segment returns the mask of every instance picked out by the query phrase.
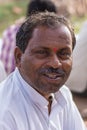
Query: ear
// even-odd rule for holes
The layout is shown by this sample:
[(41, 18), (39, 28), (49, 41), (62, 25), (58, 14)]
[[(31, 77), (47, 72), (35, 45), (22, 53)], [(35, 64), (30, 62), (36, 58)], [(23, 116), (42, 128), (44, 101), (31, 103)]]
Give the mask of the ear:
[(20, 67), (21, 63), (21, 58), (23, 53), (22, 52), (19, 47), (16, 46), (14, 51), (15, 63), (17, 67)]

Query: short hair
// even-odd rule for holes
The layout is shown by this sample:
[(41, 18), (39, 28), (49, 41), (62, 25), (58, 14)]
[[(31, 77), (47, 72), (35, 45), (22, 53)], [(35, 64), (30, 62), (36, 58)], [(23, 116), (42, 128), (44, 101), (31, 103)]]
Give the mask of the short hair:
[(33, 15), (29, 16), (21, 26), (18, 31), (16, 37), (16, 46), (18, 46), (21, 50), (24, 54), (24, 52), (28, 44), (30, 39), (32, 38), (34, 29), (37, 27), (41, 26), (45, 26), (49, 28), (55, 29), (58, 25), (65, 25), (69, 30), (71, 34), (72, 38), (72, 44), (73, 50), (76, 43), (76, 40), (73, 27), (71, 25), (69, 21), (63, 16), (59, 16), (54, 13), (48, 12), (47, 11), (43, 13), (31, 14)]
[(57, 13), (57, 8), (55, 4), (53, 4), (55, 3), (49, 0), (31, 0), (28, 5), (27, 8), (27, 12), (26, 16), (28, 17), (30, 14), (40, 12), (44, 12), (45, 11)]

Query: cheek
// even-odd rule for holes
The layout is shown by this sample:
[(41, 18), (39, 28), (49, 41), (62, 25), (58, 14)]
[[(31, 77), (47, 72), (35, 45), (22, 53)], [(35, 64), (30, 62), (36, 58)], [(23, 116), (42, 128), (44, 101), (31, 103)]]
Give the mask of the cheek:
[(22, 68), (26, 73), (28, 75), (34, 76), (36, 72), (36, 71), (38, 68), (38, 63), (35, 63), (37, 62), (33, 59), (28, 57), (24, 58), (21, 60), (21, 66)]
[(72, 60), (68, 60), (68, 61), (63, 63), (63, 69), (67, 72), (65, 73), (70, 73), (72, 68)]
[(23, 55), (21, 58), (21, 64), (20, 62), (21, 66), (21, 70), (24, 72), (29, 73), (30, 69), (31, 71), (31, 65), (32, 67), (31, 62), (28, 58), (27, 56)]
[(23, 55), (21, 61), (21, 67), (23, 70), (24, 72), (25, 70), (27, 75), (33, 75), (31, 76), (35, 77), (40, 69), (44, 64), (45, 61), (41, 59), (37, 59), (36, 57), (27, 55)]

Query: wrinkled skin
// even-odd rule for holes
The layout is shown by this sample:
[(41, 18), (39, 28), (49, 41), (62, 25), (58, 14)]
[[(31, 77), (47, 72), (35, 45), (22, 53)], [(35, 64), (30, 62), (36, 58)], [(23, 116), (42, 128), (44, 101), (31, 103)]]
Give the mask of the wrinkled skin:
[(66, 26), (62, 25), (61, 25), (56, 28), (57, 29), (52, 29), (44, 26), (36, 27), (38, 28), (34, 29), (33, 35), (24, 53), (22, 53), (20, 49), (17, 47), (16, 46), (15, 53), (16, 64), (19, 69), (20, 73), (26, 82), (32, 86), (37, 91), (45, 97), (51, 93), (54, 93), (58, 91), (60, 87), (64, 84), (69, 76), (70, 73), (72, 68), (72, 38), (70, 32)]

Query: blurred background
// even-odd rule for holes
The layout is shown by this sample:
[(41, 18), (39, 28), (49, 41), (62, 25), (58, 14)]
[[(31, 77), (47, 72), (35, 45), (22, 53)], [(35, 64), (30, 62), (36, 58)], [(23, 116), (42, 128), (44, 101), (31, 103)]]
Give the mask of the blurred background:
[[(58, 8), (58, 12), (59, 12), (67, 16), (71, 21), (75, 27), (75, 32), (78, 33), (81, 27), (83, 22), (87, 19), (87, 0), (51, 0), (54, 1), (56, 5)], [(23, 16), (25, 16), (26, 9), (27, 5), (29, 2), (29, 0), (0, 0), (0, 38), (2, 35), (3, 30), (7, 28), (9, 25), (13, 24), (15, 20), (21, 18)]]
[[(87, 18), (87, 0), (50, 0), (54, 2), (57, 8), (58, 12), (60, 15), (62, 14), (66, 16), (72, 23), (74, 27), (76, 36), (79, 34), (79, 39), (77, 39), (77, 43), (81, 43), (79, 45), (81, 46), (77, 47), (79, 46), (76, 47), (76, 52), (73, 53), (76, 54), (74, 61), (74, 63), (77, 63), (72, 67), (77, 69), (75, 71), (79, 76), (75, 76), (76, 74), (73, 75), (70, 80), (71, 81), (75, 81), (76, 78), (77, 80), (77, 84), (73, 85), (76, 87), (74, 88), (71, 87), (71, 91), (73, 89), (75, 89), (76, 93), (79, 89), (80, 90), (80, 95), (82, 92), (83, 96), (74, 95), (74, 99), (78, 107), (80, 112), (81, 112), (82, 116), (85, 121), (86, 125), (87, 123), (87, 77), (86, 79), (87, 75), (86, 73), (87, 67), (87, 58), (86, 54), (87, 50), (86, 51), (87, 37)], [(22, 19), (25, 15), (26, 17), (27, 6), (29, 2), (29, 0), (0, 0), (0, 47), (2, 42), (2, 37), (4, 30), (10, 26), (11, 25), (16, 24), (14, 23), (18, 22), (18, 19)], [(85, 54), (85, 59), (80, 62), (75, 59), (83, 59), (81, 58), (83, 55), (83, 58)], [(84, 23), (86, 20), (86, 25), (84, 27), (84, 31), (82, 30), (81, 29)], [(78, 80), (80, 81), (79, 83), (82, 82), (81, 89), (78, 88), (80, 88), (80, 85), (78, 85)], [(80, 53), (83, 47), (85, 48), (85, 52), (84, 50), (82, 51), (84, 52)], [(86, 82), (86, 84), (84, 86), (82, 81)], [(84, 93), (85, 91), (86, 97), (84, 97)], [(80, 63), (80, 67), (77, 66), (79, 66), (78, 64)], [(83, 79), (81, 80), (79, 80), (79, 78)], [(78, 71), (77, 67), (78, 68), (80, 69)], [(70, 86), (69, 82), (67, 85), (69, 84), (69, 86)], [(81, 30), (81, 34), (80, 31), (80, 29)], [(83, 71), (83, 76), (82, 74)], [(2, 73), (1, 76), (2, 78)], [(81, 76), (83, 77), (79, 77), (80, 76)], [(80, 38), (81, 36), (81, 40)], [(85, 68), (84, 66), (85, 64)], [(72, 79), (73, 76), (73, 80)], [(77, 91), (76, 89), (77, 87)]]

